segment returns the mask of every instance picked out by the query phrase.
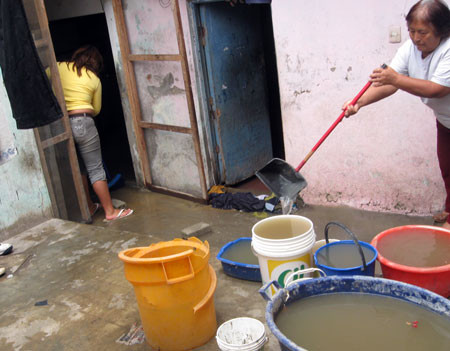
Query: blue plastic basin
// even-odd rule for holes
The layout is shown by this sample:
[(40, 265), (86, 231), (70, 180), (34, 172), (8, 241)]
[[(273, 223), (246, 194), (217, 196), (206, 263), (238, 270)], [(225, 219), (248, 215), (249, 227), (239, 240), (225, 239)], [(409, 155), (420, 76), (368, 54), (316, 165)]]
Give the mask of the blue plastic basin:
[(314, 260), (316, 267), (324, 271), (327, 276), (339, 275), (344, 276), (360, 275), (365, 276), (374, 276), (375, 270), (375, 264), (377, 257), (377, 250), (371, 245), (365, 242), (359, 241), (359, 245), (369, 250), (373, 255), (370, 260), (366, 262), (366, 267), (364, 268), (363, 264), (361, 259), (361, 265), (353, 267), (346, 268), (332, 267), (324, 265), (319, 263), (317, 258), (320, 253), (325, 250), (333, 250), (333, 247), (336, 247), (340, 245), (353, 245), (355, 248), (355, 254), (357, 253), (359, 255), (357, 246), (355, 244), (352, 240), (343, 240), (340, 241), (329, 243), (323, 246), (316, 251), (314, 255)]
[(217, 260), (221, 261), (224, 272), (228, 275), (236, 278), (253, 281), (262, 281), (259, 265), (248, 264), (239, 262), (235, 262), (227, 259), (223, 257), (224, 253), (228, 250), (234, 245), (241, 241), (249, 241), (251, 244), (251, 238), (247, 237), (243, 237), (228, 243), (222, 247), (220, 251), (217, 256)]

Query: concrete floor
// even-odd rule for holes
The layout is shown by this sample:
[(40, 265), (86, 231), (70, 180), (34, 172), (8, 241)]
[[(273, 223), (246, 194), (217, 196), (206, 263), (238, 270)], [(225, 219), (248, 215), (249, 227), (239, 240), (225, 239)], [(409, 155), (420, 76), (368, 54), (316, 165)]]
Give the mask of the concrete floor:
[[(216, 256), (223, 245), (240, 237), (251, 237), (251, 227), (267, 213), (247, 213), (234, 210), (223, 210), (169, 196), (133, 188), (123, 188), (113, 192), (113, 197), (126, 202), (136, 212), (131, 217), (112, 223), (102, 223), (103, 213), (97, 213), (91, 226), (55, 219), (50, 220), (9, 239), (14, 246), (14, 253), (0, 258), (0, 266), (7, 266), (7, 272), (0, 280), (0, 350), (6, 351), (95, 350), (150, 350), (145, 342), (129, 346), (118, 342), (119, 337), (129, 332), (134, 323), (140, 324), (138, 310), (132, 286), (124, 277), (123, 265), (116, 255), (122, 250), (181, 237), (181, 230), (201, 221), (210, 224), (213, 231), (201, 236), (200, 240), (207, 240), (211, 246), (210, 262), (217, 274), (218, 284), (215, 296), (216, 317), (218, 326), (232, 318), (247, 316), (265, 322), (264, 314), (266, 303), (258, 293), (260, 283), (234, 279), (224, 274)], [(310, 218), (313, 222), (318, 239), (322, 239), (325, 225), (331, 221), (338, 221), (349, 227), (361, 240), (369, 242), (377, 233), (392, 227), (410, 224), (432, 224), (432, 217), (417, 217), (367, 212), (341, 207), (306, 206), (294, 213)], [(269, 338), (266, 350), (280, 350), (277, 341), (266, 327)], [(196, 349), (206, 351), (219, 349), (213, 337), (207, 344)], [(339, 239), (347, 239), (337, 228), (330, 236)]]

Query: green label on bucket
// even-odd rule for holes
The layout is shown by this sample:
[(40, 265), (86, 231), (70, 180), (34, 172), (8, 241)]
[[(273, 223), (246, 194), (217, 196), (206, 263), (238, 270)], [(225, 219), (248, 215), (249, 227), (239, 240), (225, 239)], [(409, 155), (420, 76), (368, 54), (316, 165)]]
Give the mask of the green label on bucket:
[[(301, 264), (300, 268), (297, 268), (297, 267), (292, 270), (289, 269), (282, 272), (279, 276), (277, 280), (281, 287), (285, 288), (285, 282), (287, 277), (289, 273), (296, 272), (302, 270), (303, 270), (306, 268), (304, 264)], [(292, 281), (294, 281), (298, 279), (302, 278), (305, 276), (302, 274), (296, 274), (292, 276)]]
[[(286, 279), (290, 273), (305, 269), (310, 267), (310, 253), (305, 255), (291, 260), (286, 261), (282, 261), (268, 260), (267, 263), (270, 280), (276, 280), (284, 289), (285, 285)], [(298, 275), (294, 275), (293, 280), (303, 278), (303, 273)]]

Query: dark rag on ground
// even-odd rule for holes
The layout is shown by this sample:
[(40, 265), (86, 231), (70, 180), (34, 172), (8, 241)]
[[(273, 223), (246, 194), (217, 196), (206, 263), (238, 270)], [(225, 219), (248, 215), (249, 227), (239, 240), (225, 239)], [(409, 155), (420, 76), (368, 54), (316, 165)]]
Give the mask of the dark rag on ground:
[(244, 193), (240, 192), (238, 193), (214, 193), (210, 194), (210, 203), (214, 208), (227, 209), (232, 209), (241, 210), (246, 212), (263, 211), (265, 208), (265, 201), (257, 199), (251, 192)]

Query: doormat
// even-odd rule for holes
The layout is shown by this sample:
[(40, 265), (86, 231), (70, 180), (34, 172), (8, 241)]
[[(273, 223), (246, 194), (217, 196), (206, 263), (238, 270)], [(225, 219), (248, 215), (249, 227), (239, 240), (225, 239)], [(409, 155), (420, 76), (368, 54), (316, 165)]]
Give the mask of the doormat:
[(124, 344), (129, 346), (130, 345), (141, 344), (143, 343), (145, 339), (145, 335), (143, 329), (141, 325), (137, 325), (137, 323), (134, 323), (131, 327), (128, 333), (124, 334), (116, 340), (116, 343)]

